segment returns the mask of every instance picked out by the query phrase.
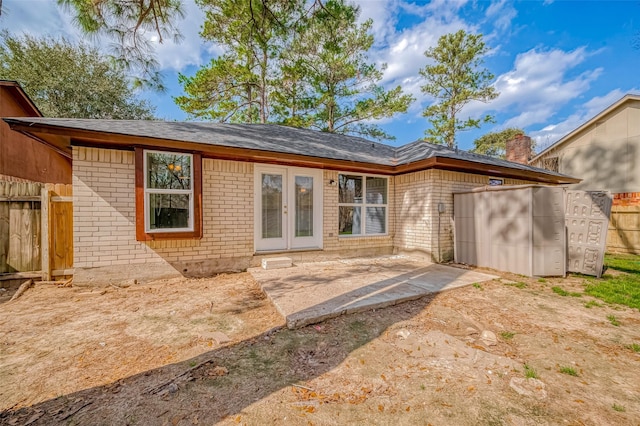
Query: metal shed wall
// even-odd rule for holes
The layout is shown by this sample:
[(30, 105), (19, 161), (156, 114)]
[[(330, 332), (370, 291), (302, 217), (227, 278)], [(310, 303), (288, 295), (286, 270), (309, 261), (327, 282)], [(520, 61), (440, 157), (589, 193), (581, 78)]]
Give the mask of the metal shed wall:
[(524, 186), (486, 187), (454, 194), (454, 216), (455, 258), (457, 262), (486, 267), (531, 276), (565, 275), (566, 269), (565, 249), (564, 188), (528, 185)]

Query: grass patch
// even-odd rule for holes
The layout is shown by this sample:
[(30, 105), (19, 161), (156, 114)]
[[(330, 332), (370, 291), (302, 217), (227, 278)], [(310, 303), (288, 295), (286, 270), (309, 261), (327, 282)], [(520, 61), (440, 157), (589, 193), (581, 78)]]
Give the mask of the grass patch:
[(624, 407), (625, 406), (619, 405), (614, 403), (612, 407), (615, 411), (620, 412), (624, 412), (626, 411)]
[(499, 333), (504, 340), (511, 340), (515, 335), (515, 333), (514, 332), (510, 332), (507, 331)]
[(559, 372), (565, 374), (576, 377), (578, 376), (578, 374), (574, 368), (566, 366), (559, 368)]
[(545, 283), (548, 281), (544, 278), (539, 278), (537, 281), (540, 283)]
[(640, 256), (636, 255), (622, 254), (605, 254), (604, 263), (608, 268), (612, 269), (633, 274), (640, 274)]
[(592, 300), (587, 302), (584, 305), (585, 307), (591, 309), (589, 308), (596, 307), (600, 307), (604, 306), (602, 304), (597, 302), (597, 301)]
[(620, 323), (614, 315), (608, 315), (607, 318), (610, 322), (612, 325), (616, 326), (620, 326)]
[(505, 283), (505, 285), (512, 286), (517, 288), (522, 289), (527, 287), (527, 284), (523, 282), (516, 282), (514, 283)]
[(631, 350), (637, 353), (640, 353), (640, 344), (633, 343), (625, 346), (626, 348)]
[(600, 279), (592, 278), (588, 279), (585, 289), (585, 293), (598, 298), (606, 302), (623, 305), (640, 310), (640, 274), (622, 273), (614, 276), (607, 274)]
[(557, 286), (553, 286), (555, 287), (552, 287), (552, 291), (557, 294), (564, 297), (568, 296), (575, 297), (581, 297), (582, 295), (581, 293), (573, 292), (569, 292)]
[(534, 368), (528, 365), (529, 364), (524, 364), (524, 369), (525, 377), (527, 378), (531, 378), (538, 379), (539, 376), (538, 375)]
[(481, 290), (483, 290), (483, 287), (478, 283), (474, 283), (473, 286), (475, 288)]

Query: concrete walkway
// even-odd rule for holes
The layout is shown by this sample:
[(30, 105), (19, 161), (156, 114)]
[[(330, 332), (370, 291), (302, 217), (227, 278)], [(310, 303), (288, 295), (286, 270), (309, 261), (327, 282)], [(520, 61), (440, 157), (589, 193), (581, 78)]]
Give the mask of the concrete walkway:
[(285, 318), (289, 328), (300, 327), (344, 314), (379, 308), (422, 297), (429, 294), (498, 278), (499, 277), (454, 267), (436, 264), (403, 256), (389, 256), (385, 257), (306, 263), (297, 264), (290, 268), (267, 270), (260, 268), (252, 268), (248, 270), (259, 283), (262, 289), (278, 310)]

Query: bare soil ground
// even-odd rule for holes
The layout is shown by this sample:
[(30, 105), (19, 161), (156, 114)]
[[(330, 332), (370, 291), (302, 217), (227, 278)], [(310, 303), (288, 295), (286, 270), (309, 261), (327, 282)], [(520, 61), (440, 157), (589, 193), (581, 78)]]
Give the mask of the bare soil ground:
[[(640, 355), (628, 346), (640, 342), (640, 312), (615, 305), (585, 306), (594, 298), (561, 296), (550, 289), (557, 285), (570, 292), (582, 291), (582, 278), (538, 280), (508, 275), (501, 279), (374, 311), (345, 316), (296, 330), (283, 329), (284, 322), (247, 273), (195, 280), (172, 280), (120, 288), (57, 288), (50, 285), (37, 285), (12, 303), (5, 294), (0, 301), (0, 425), (78, 424), (105, 425), (291, 424), (522, 425), (555, 424), (582, 425), (640, 425)], [(525, 378), (525, 365), (537, 379)], [(620, 324), (615, 327), (607, 317), (613, 315)]]

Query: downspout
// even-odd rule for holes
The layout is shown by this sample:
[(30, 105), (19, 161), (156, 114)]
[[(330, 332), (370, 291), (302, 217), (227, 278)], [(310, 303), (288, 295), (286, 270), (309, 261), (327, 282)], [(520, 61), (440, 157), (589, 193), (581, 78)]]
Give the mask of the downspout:
[(442, 213), (444, 213), (446, 208), (444, 203), (440, 202), (438, 204), (438, 234), (437, 238), (438, 256), (438, 263), (442, 263), (441, 250), (441, 217)]

